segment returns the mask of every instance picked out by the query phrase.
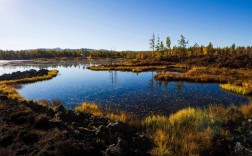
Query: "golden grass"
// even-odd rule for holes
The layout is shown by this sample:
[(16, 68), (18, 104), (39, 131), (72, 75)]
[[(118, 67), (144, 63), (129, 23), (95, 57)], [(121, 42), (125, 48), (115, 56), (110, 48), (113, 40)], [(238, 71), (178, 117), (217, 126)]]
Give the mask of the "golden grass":
[(100, 66), (93, 66), (89, 67), (89, 69), (98, 71), (111, 70), (125, 71), (140, 72), (154, 70), (158, 70), (165, 69), (168, 67), (166, 66), (133, 66), (129, 65), (115, 66), (110, 66), (102, 65)]
[(186, 72), (181, 74), (173, 74), (169, 72), (159, 72), (156, 76), (157, 79), (162, 80), (176, 80), (181, 81), (181, 80), (185, 81), (202, 82), (233, 82), (240, 83), (244, 81), (252, 78), (252, 70), (238, 69), (217, 68), (210, 67), (194, 67), (192, 68)]
[(57, 76), (58, 72), (58, 70), (50, 70), (47, 75), (42, 76), (38, 76), (29, 78), (25, 78), (21, 79), (13, 80), (0, 81), (0, 84), (7, 84), (22, 83), (30, 83), (40, 81), (47, 80), (52, 78), (56, 76)]
[(94, 114), (92, 115), (99, 116), (103, 116), (103, 112), (101, 110), (98, 106), (99, 105), (97, 105), (93, 103), (83, 103), (79, 106), (75, 107), (75, 111), (78, 113), (84, 112)]
[(204, 109), (189, 108), (183, 109), (175, 113), (170, 115), (169, 117), (165, 116), (155, 115), (148, 116), (141, 122), (146, 132), (148, 137), (154, 142), (155, 146), (151, 151), (151, 155), (200, 155), (201, 152), (208, 149), (212, 146), (212, 139), (215, 134), (222, 134), (221, 127), (224, 121), (222, 118), (226, 112), (226, 108), (219, 106), (209, 106), (208, 108)]
[(223, 68), (203, 67), (194, 67), (192, 68), (186, 72), (181, 74), (174, 74), (170, 72), (160, 72), (155, 75), (155, 79), (159, 80), (172, 81), (181, 81), (198, 82), (202, 82), (209, 83), (207, 82), (226, 83), (230, 83), (221, 85), (221, 88), (240, 94), (246, 95), (252, 93), (252, 80), (251, 82), (252, 76), (252, 70), (242, 69), (231, 69)]
[(244, 95), (248, 95), (252, 93), (252, 88), (248, 87), (239, 86), (230, 84), (220, 84), (220, 87), (225, 90), (240, 94)]
[(58, 71), (56, 70), (50, 70), (47, 75), (41, 76), (39, 76), (28, 78), (14, 80), (10, 80), (0, 81), (0, 95), (2, 95), (6, 96), (11, 99), (15, 99), (24, 100), (24, 99), (16, 90), (13, 86), (19, 84), (25, 83), (29, 83), (39, 81), (46, 80), (50, 79), (54, 77), (58, 74)]
[(119, 121), (141, 128), (145, 131), (146, 135), (155, 145), (150, 152), (151, 155), (201, 155), (205, 151), (209, 150), (213, 147), (212, 142), (215, 135), (229, 136), (230, 134), (228, 130), (223, 128), (223, 124), (231, 120), (236, 122), (240, 117), (247, 118), (252, 116), (252, 104), (246, 105), (242, 105), (239, 107), (232, 105), (226, 108), (222, 106), (211, 105), (206, 108), (186, 108), (179, 111), (169, 116), (159, 115), (152, 115), (148, 116), (141, 120), (135, 118), (130, 114), (126, 112), (122, 111), (112, 112), (107, 110), (103, 110), (99, 108), (96, 104), (91, 103), (84, 103), (80, 106), (76, 107), (76, 112), (86, 112), (109, 118), (110, 119), (115, 121)]
[(250, 104), (241, 105), (240, 108), (239, 108), (242, 113), (245, 119), (246, 118), (252, 117), (252, 103)]
[(86, 112), (84, 113), (90, 113), (96, 116), (100, 116), (108, 118), (114, 121), (118, 121), (129, 124), (129, 125), (134, 126), (139, 126), (139, 122), (140, 123), (139, 119), (134, 118), (132, 114), (124, 111), (118, 111), (120, 110), (115, 111), (111, 111), (106, 109), (102, 109), (97, 105), (93, 103), (88, 103), (84, 102), (79, 106), (75, 107), (75, 111), (78, 113)]
[(0, 95), (5, 96), (6, 96), (11, 99), (15, 99), (24, 100), (24, 98), (17, 92), (15, 88), (5, 84), (0, 84)]

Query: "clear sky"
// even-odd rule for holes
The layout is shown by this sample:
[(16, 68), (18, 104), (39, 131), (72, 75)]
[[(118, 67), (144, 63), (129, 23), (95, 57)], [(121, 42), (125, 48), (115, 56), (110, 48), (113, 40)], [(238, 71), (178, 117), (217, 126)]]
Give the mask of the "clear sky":
[(252, 0), (0, 0), (0, 49), (11, 49), (15, 50), (22, 49), (49, 48), (61, 47), (62, 48), (85, 48), (123, 50), (149, 50), (149, 39), (153, 32), (160, 35), (161, 40), (165, 41), (166, 36), (171, 36), (172, 45), (176, 45), (181, 33), (189, 40), (190, 45), (197, 43), (200, 45), (206, 45), (211, 41), (215, 47), (220, 46), (220, 47), (229, 46), (234, 43), (238, 46), (252, 46)]

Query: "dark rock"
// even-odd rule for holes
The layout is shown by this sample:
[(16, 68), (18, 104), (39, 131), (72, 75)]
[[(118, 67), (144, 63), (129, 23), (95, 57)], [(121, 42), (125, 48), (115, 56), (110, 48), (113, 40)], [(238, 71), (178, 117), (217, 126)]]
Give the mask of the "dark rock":
[(106, 149), (105, 154), (105, 156), (127, 156), (129, 152), (128, 145), (129, 144), (125, 141), (121, 139), (119, 139), (117, 145), (115, 145), (117, 146), (113, 145)]
[(77, 118), (79, 122), (81, 122), (85, 120), (85, 119), (89, 119), (91, 116), (91, 114), (87, 113), (77, 113)]
[(28, 120), (28, 118), (23, 116), (16, 118), (15, 121), (16, 124), (25, 124)]
[(25, 155), (28, 151), (28, 149), (26, 148), (21, 148), (23, 149), (19, 149), (16, 153), (16, 155)]
[(56, 119), (52, 119), (48, 121), (51, 123), (49, 124), (53, 127), (56, 127), (62, 130), (66, 129), (67, 126), (65, 124), (62, 120)]
[(107, 129), (107, 127), (103, 125), (101, 125), (97, 128), (101, 131), (106, 131)]
[(67, 110), (65, 116), (66, 120), (69, 121), (75, 121), (76, 119), (76, 115), (73, 110)]
[(121, 147), (119, 148), (124, 148), (124, 149), (128, 148), (128, 144), (127, 141), (121, 140), (123, 139), (118, 139), (118, 142), (116, 146)]
[(4, 100), (2, 101), (8, 100), (8, 97), (6, 96), (0, 96), (0, 100)]
[(94, 127), (92, 126), (99, 127), (100, 125), (104, 125), (104, 123), (102, 122), (92, 122), (87, 126), (90, 127)]
[(62, 112), (59, 112), (55, 114), (56, 119), (63, 120), (63, 121), (66, 120), (66, 113)]
[(41, 117), (38, 117), (35, 121), (34, 127), (38, 129), (41, 129), (46, 130), (52, 127), (51, 126), (51, 125), (48, 118), (44, 116), (39, 116)]
[(55, 113), (61, 112), (62, 113), (66, 113), (66, 110), (63, 105), (60, 105), (54, 108), (54, 110)]
[(23, 142), (27, 144), (31, 144), (35, 142), (37, 142), (38, 138), (39, 140), (39, 135), (33, 132), (29, 132), (25, 130), (23, 131), (21, 131), (19, 135), (19, 139), (23, 141)]
[(78, 131), (79, 129), (81, 133), (88, 134), (95, 134), (96, 132), (97, 131), (86, 128), (82, 127), (78, 127)]
[(130, 133), (131, 131), (131, 129), (127, 125), (120, 122), (110, 122), (106, 127), (113, 133), (117, 132), (126, 133)]
[(47, 115), (51, 117), (54, 117), (55, 115), (55, 114), (52, 108), (49, 108), (47, 111)]
[(6, 135), (8, 136), (4, 136), (4, 137), (0, 139), (0, 146), (5, 147), (10, 146), (8, 145), (12, 144), (14, 137), (11, 135)]
[(28, 121), (27, 116), (31, 114), (31, 112), (27, 111), (19, 111), (21, 112), (14, 113), (12, 114), (10, 118), (11, 118), (11, 121), (18, 124), (22, 124)]
[(70, 140), (63, 141), (56, 144), (57, 154), (58, 155), (85, 155), (85, 151), (83, 149), (80, 144), (78, 144), (72, 140), (68, 139)]

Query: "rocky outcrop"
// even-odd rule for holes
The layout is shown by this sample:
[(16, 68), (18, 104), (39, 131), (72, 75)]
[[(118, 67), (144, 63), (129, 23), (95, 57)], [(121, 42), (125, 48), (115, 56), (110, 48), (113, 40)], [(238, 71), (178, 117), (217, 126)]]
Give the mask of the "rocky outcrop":
[(94, 116), (92, 114), (84, 113), (77, 114), (71, 110), (66, 110), (62, 105), (49, 107), (44, 107), (33, 101), (25, 101), (11, 100), (4, 96), (0, 96), (0, 151), (1, 155), (62, 155), (103, 155), (107, 156), (148, 155), (147, 152), (150, 148), (151, 144), (145, 136), (141, 134), (138, 130), (126, 124), (119, 122), (115, 122), (105, 118)]
[(14, 72), (10, 74), (4, 74), (0, 76), (0, 80), (15, 80), (20, 79), (33, 77), (38, 76), (43, 76), (48, 74), (49, 70), (45, 69), (41, 69), (37, 71), (33, 69), (29, 70), (21, 72), (20, 71)]

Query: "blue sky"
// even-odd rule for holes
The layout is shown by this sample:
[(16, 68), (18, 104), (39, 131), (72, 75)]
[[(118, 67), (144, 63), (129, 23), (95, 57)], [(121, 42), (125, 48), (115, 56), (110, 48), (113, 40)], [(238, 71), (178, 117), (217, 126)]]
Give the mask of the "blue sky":
[(229, 46), (234, 43), (238, 46), (252, 46), (252, 0), (0, 0), (0, 49), (11, 49), (15, 50), (22, 49), (47, 48), (53, 48), (57, 47), (66, 48), (85, 48), (123, 50), (149, 50), (149, 39), (153, 32), (160, 35), (161, 40), (165, 40), (166, 36), (171, 36), (172, 45), (176, 45), (181, 33), (189, 40), (190, 45), (197, 43), (200, 45), (206, 45), (211, 41), (215, 47), (220, 47)]

